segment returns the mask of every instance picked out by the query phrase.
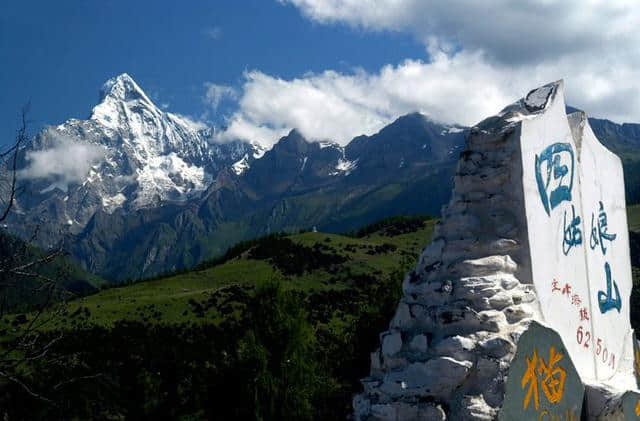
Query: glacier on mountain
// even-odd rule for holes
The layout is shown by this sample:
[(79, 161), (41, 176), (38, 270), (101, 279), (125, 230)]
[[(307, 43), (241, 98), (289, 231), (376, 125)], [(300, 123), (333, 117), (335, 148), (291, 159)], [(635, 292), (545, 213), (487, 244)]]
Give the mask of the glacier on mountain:
[[(107, 81), (102, 87), (98, 104), (93, 108), (88, 120), (71, 119), (62, 124), (44, 129), (24, 151), (23, 179), (30, 181), (29, 196), (18, 201), (18, 207), (31, 210), (40, 206), (55, 206), (63, 219), (57, 222), (64, 226), (68, 220), (75, 221), (69, 229), (78, 230), (85, 226), (96, 211), (112, 213), (121, 208), (126, 211), (156, 206), (166, 202), (181, 202), (197, 196), (207, 189), (219, 171), (236, 163), (245, 156), (259, 156), (265, 152), (261, 145), (237, 141), (221, 143), (214, 142), (214, 130), (202, 123), (193, 121), (187, 117), (165, 112), (158, 108), (130, 76), (124, 73)], [(66, 176), (70, 167), (73, 177)]]

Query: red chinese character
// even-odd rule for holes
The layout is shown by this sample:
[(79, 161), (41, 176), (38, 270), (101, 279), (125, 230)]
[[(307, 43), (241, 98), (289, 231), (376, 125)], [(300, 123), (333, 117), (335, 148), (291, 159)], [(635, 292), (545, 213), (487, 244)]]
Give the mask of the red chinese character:
[(567, 283), (562, 289), (562, 294), (565, 295), (570, 296), (571, 292), (571, 286)]
[(556, 291), (561, 291), (561, 290), (558, 286), (558, 281), (555, 279), (553, 279), (552, 284), (552, 293)]
[(572, 305), (575, 305), (576, 307), (580, 307), (581, 303), (581, 299), (579, 295), (575, 294), (572, 297)]
[(579, 311), (580, 316), (580, 320), (583, 321), (589, 320), (588, 310), (584, 307)]

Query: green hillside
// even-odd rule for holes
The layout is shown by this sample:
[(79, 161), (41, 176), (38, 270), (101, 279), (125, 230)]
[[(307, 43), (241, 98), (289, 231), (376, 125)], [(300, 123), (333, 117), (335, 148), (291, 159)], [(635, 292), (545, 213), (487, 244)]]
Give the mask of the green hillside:
[[(208, 323), (221, 317), (218, 306), (204, 303), (213, 303), (217, 297), (242, 288), (250, 290), (259, 283), (275, 279), (281, 279), (285, 288), (310, 293), (335, 290), (340, 291), (354, 286), (353, 278), (370, 276), (377, 277), (386, 276), (400, 268), (410, 267), (421, 249), (429, 242), (434, 220), (428, 220), (422, 228), (406, 234), (396, 228), (402, 225), (403, 218), (393, 218), (370, 225), (349, 236), (309, 232), (295, 235), (268, 237), (240, 244), (239, 255), (221, 264), (204, 262), (200, 267), (214, 266), (168, 277), (105, 290), (69, 303), (67, 312), (74, 315), (80, 308), (87, 317), (63, 317), (50, 326), (51, 329), (96, 325), (109, 326), (120, 320), (130, 320), (154, 323), (180, 323), (187, 322)], [(282, 253), (293, 252), (285, 246), (289, 242), (312, 249), (311, 256), (335, 256), (335, 262), (321, 263), (302, 273), (293, 273), (273, 262)], [(640, 205), (628, 206), (628, 223), (630, 231), (640, 232)], [(257, 256), (248, 248), (259, 246), (274, 249)], [(291, 254), (287, 256), (297, 266), (301, 256)], [(201, 304), (205, 312), (193, 311), (199, 307), (194, 302)], [(408, 227), (403, 231), (411, 231), (414, 227)]]
[[(64, 416), (84, 419), (99, 413), (104, 418), (241, 419), (344, 419), (350, 411), (352, 394), (360, 387), (359, 380), (368, 373), (370, 352), (377, 346), (379, 332), (385, 330), (399, 300), (402, 279), (430, 239), (435, 221), (421, 217), (396, 217), (372, 225), (347, 236), (312, 232), (289, 235), (274, 235), (238, 245), (224, 257), (200, 266), (199, 270), (114, 288), (70, 302), (62, 314), (45, 325), (45, 339), (65, 335), (48, 353), (54, 364), (37, 361), (24, 364), (23, 373), (34, 389), (65, 407)], [(37, 418), (50, 409), (26, 395), (17, 386), (0, 397), (0, 406), (10, 401), (16, 418)], [(33, 314), (6, 316), (2, 331), (7, 342), (32, 321)], [(68, 382), (63, 389), (51, 385), (70, 375), (94, 379), (89, 382)]]
[[(379, 333), (386, 329), (399, 300), (401, 280), (431, 237), (435, 219), (399, 217), (382, 221), (345, 236), (312, 232), (289, 235), (275, 235), (239, 244), (222, 257), (201, 265), (197, 270), (110, 289), (70, 302), (63, 313), (46, 326), (42, 341), (63, 336), (49, 351), (47, 361), (35, 360), (22, 365), (21, 372), (32, 389), (57, 403), (53, 408), (25, 394), (19, 386), (8, 384), (0, 400), (0, 406), (15, 408), (9, 415), (20, 420), (42, 417), (89, 419), (199, 419), (326, 420), (344, 419), (351, 413), (351, 398), (361, 387), (359, 380), (368, 374), (371, 352), (379, 345)], [(7, 316), (2, 322), (5, 345), (33, 319), (33, 314)], [(640, 296), (635, 288), (631, 300), (632, 324), (640, 328)], [(636, 266), (640, 251), (640, 235), (631, 230), (632, 260)], [(637, 231), (640, 218), (640, 206), (629, 208), (630, 227)], [(638, 282), (640, 271), (634, 267), (634, 282)]]
[[(386, 227), (382, 223), (378, 230), (360, 238), (339, 235), (310, 232), (287, 236), (269, 236), (255, 242), (254, 246), (237, 257), (213, 267), (155, 280), (104, 290), (96, 294), (73, 301), (69, 304), (67, 313), (72, 314), (82, 307), (82, 315), (87, 308), (90, 316), (74, 318), (66, 315), (49, 328), (63, 328), (93, 325), (111, 326), (117, 320), (133, 320), (154, 323), (181, 323), (185, 322), (208, 323), (226, 317), (215, 302), (232, 291), (244, 290), (251, 291), (257, 284), (276, 279), (282, 280), (284, 289), (301, 291), (311, 295), (329, 291), (342, 291), (352, 288), (359, 288), (358, 282), (374, 282), (380, 278), (387, 277), (395, 271), (405, 272), (413, 264), (420, 251), (429, 241), (434, 221), (430, 220), (423, 227), (411, 232), (395, 231), (393, 223)], [(418, 226), (410, 226), (404, 231), (411, 231)]]
[(630, 231), (635, 232), (640, 232), (640, 205), (633, 205), (627, 207), (627, 211), (628, 225)]
[[(50, 260), (44, 258), (48, 256), (48, 252), (26, 243), (22, 240), (0, 229), (0, 299), (2, 303), (2, 310), (8, 312), (27, 311), (37, 305), (47, 301), (47, 296), (51, 293), (50, 299), (56, 301), (62, 299), (85, 295), (95, 292), (106, 283), (103, 279), (86, 271), (62, 254)], [(20, 267), (27, 268), (17, 271), (10, 270)], [(53, 281), (56, 285), (49, 285), (49, 280)]]

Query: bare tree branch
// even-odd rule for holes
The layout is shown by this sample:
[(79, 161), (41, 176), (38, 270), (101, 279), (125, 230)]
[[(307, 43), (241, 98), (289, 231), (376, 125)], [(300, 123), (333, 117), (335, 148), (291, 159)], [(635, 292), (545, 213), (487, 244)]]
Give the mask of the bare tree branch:
[[(25, 289), (35, 298), (35, 304), (28, 317), (22, 315), (24, 323), (14, 329), (15, 335), (11, 340), (0, 343), (0, 377), (19, 386), (26, 394), (43, 402), (56, 406), (56, 401), (51, 399), (56, 391), (66, 386), (80, 381), (92, 379), (102, 376), (100, 373), (96, 374), (57, 379), (55, 386), (45, 391), (37, 391), (35, 386), (22, 373), (34, 362), (47, 365), (59, 364), (63, 363), (59, 356), (47, 357), (53, 353), (53, 349), (63, 338), (63, 332), (53, 336), (44, 333), (44, 326), (64, 314), (66, 297), (74, 295), (62, 287), (58, 279), (59, 273), (49, 277), (42, 269), (65, 253), (60, 245), (42, 255), (32, 252), (31, 245), (36, 239), (40, 227), (36, 227), (30, 240), (19, 242), (8, 248), (9, 253), (0, 260), (0, 319), (5, 317), (11, 310), (11, 293), (23, 293)], [(0, 174), (7, 188), (0, 191), (0, 224), (9, 217), (20, 189), (17, 185), (19, 155), (28, 139), (28, 105), (21, 110), (21, 123), (13, 145), (0, 153)], [(53, 302), (61, 305), (52, 306)]]
[(0, 370), (0, 376), (1, 376), (17, 384), (31, 396), (48, 403), (53, 404), (54, 402), (40, 394), (36, 393), (30, 389), (27, 385), (18, 378), (10, 374)]
[(27, 142), (28, 138), (27, 131), (27, 115), (29, 110), (29, 106), (28, 104), (23, 107), (21, 114), (21, 125), (17, 134), (15, 144), (7, 151), (0, 156), (1, 159), (11, 155), (10, 173), (10, 184), (9, 197), (4, 206), (4, 210), (0, 211), (0, 222), (6, 220), (14, 204), (16, 194), (17, 190), (16, 186), (17, 180), (17, 169), (18, 155), (22, 144)]
[(102, 372), (97, 374), (84, 376), (76, 377), (59, 383), (54, 386), (53, 389), (56, 390), (62, 387), (79, 381), (93, 379), (103, 376)]
[[(60, 248), (49, 253), (45, 256), (41, 258), (19, 266), (12, 268), (8, 268), (6, 269), (0, 268), (0, 271), (17, 274), (22, 273), (37, 265), (45, 264), (53, 261), (56, 257), (64, 255), (64, 251)], [(28, 276), (33, 276), (29, 274), (25, 274)]]

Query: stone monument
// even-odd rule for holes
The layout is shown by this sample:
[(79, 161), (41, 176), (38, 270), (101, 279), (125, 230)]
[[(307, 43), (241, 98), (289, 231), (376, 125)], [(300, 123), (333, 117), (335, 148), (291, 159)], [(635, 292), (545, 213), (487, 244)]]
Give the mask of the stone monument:
[(403, 296), (387, 332), (381, 333), (381, 347), (371, 355), (371, 374), (362, 381), (365, 390), (354, 398), (355, 420), (528, 420), (633, 419), (640, 415), (634, 359), (640, 352), (634, 353), (635, 340), (630, 323), (629, 304), (632, 282), (622, 166), (620, 159), (599, 143), (582, 111), (566, 115), (562, 80), (533, 90), (524, 98), (472, 128), (457, 167), (452, 198), (434, 232), (433, 239), (403, 283)]

